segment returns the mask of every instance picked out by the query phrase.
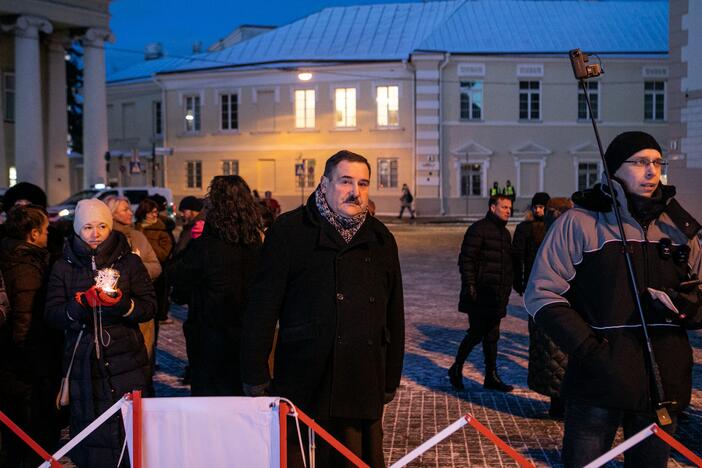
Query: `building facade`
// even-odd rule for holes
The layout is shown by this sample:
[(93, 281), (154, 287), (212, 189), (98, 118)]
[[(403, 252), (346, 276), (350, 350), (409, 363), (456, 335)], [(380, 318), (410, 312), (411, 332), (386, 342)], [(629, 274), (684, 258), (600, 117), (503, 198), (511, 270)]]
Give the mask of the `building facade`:
[[(526, 208), (534, 192), (547, 191), (553, 196), (568, 196), (599, 181), (602, 170), (596, 142), (583, 94), (574, 78), (566, 51), (576, 47), (598, 52), (605, 74), (587, 83), (604, 145), (623, 130), (647, 130), (663, 143), (668, 141), (671, 69), (667, 54), (667, 2), (518, 2), (523, 8), (515, 10), (513, 2), (478, 1), (375, 5), (331, 8), (229, 47), (151, 69), (147, 84), (128, 84), (129, 78), (144, 74), (144, 68), (122, 74), (120, 82), (110, 82), (110, 135), (128, 115), (117, 96), (134, 86), (133, 99), (146, 89), (140, 109), (145, 109), (161, 94), (162, 146), (173, 152), (165, 158), (163, 179), (178, 199), (189, 194), (203, 195), (213, 175), (239, 174), (261, 193), (271, 190), (286, 210), (299, 205), (318, 184), (327, 157), (343, 148), (368, 156), (373, 170), (371, 195), (380, 214), (396, 213), (403, 182), (410, 185), (419, 215), (481, 215), (485, 212), (490, 185), (510, 181), (516, 191), (518, 211)], [(589, 29), (566, 30), (561, 27), (573, 13), (598, 20), (603, 34), (593, 39)], [(629, 21), (642, 22), (645, 34), (637, 35)], [(529, 18), (553, 17), (553, 24), (538, 24)], [(537, 25), (520, 31), (511, 27), (515, 24)], [(671, 170), (671, 184), (682, 176)], [(152, 127), (138, 124), (136, 130)]]
[(29, 181), (46, 189), (50, 202), (57, 202), (67, 197), (71, 190), (69, 163), (67, 152), (67, 121), (65, 48), (70, 41), (80, 39), (84, 47), (84, 156), (82, 186), (105, 182), (104, 165), (100, 164), (107, 149), (107, 130), (103, 41), (110, 40), (108, 0), (65, 0), (60, 2), (48, 0), (28, 0), (22, 1), (0, 0), (0, 73), (2, 81), (1, 102), (4, 122), (0, 126), (0, 185), (7, 187), (17, 181)]

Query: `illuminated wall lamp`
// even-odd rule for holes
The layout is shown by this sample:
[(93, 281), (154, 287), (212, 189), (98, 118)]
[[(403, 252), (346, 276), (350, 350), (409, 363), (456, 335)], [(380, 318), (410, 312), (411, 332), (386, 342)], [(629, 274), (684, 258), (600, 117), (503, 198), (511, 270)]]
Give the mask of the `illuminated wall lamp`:
[(308, 72), (299, 72), (298, 75), (298, 79), (301, 81), (308, 81), (312, 79), (312, 73)]

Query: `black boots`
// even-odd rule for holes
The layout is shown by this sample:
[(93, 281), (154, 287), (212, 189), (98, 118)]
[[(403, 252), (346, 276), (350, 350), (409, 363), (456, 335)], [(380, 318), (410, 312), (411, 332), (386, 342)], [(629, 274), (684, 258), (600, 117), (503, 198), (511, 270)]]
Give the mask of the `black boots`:
[(496, 390), (502, 392), (510, 392), (513, 390), (513, 386), (507, 384), (502, 381), (497, 374), (496, 370), (492, 370), (490, 371), (486, 371), (486, 374), (483, 387), (487, 389)]
[(462, 371), (462, 366), (459, 367), (455, 362), (448, 370), (448, 375), (452, 386), (454, 390), (464, 390)]

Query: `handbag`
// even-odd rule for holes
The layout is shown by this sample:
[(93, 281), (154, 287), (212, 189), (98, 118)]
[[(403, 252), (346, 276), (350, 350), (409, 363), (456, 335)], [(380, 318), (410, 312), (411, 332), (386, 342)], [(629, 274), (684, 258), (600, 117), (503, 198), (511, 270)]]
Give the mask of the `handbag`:
[(83, 334), (83, 329), (81, 329), (77, 338), (72, 354), (66, 374), (62, 379), (60, 388), (56, 398), (56, 408), (60, 410), (61, 408), (69, 405), (70, 401), (69, 383), (72, 367), (80, 340)]

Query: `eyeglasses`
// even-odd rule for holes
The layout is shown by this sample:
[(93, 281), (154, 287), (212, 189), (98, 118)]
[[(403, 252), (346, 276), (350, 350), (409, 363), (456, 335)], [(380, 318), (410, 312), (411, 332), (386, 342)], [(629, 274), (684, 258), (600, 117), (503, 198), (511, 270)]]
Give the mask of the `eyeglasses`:
[(623, 161), (623, 163), (631, 164), (637, 167), (643, 168), (647, 167), (652, 164), (658, 169), (660, 169), (668, 166), (668, 161), (662, 159), (658, 159), (638, 158), (639, 159), (629, 160)]

